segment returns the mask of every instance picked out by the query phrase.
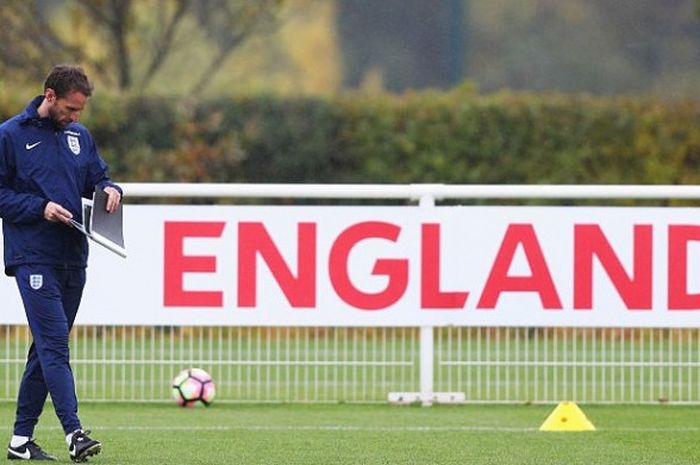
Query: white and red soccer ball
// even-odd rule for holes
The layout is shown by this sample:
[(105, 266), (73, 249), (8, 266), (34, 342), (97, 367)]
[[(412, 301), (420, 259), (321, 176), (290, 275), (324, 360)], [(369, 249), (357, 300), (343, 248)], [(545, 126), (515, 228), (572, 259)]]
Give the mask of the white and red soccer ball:
[(194, 407), (200, 405), (209, 406), (215, 397), (215, 385), (211, 377), (206, 371), (199, 368), (189, 368), (181, 371), (173, 380), (172, 385), (172, 395), (177, 404), (184, 407)]

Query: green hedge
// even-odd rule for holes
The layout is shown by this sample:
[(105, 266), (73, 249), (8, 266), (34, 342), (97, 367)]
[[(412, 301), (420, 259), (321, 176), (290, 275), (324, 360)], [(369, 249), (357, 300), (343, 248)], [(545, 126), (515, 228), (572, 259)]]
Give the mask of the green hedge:
[[(588, 183), (695, 184), (700, 180), (700, 103), (695, 101), (666, 101), (650, 98), (596, 98), (587, 96), (514, 94), (478, 95), (465, 89), (444, 93), (430, 92), (393, 96), (371, 96), (351, 95), (330, 99), (308, 98), (285, 99), (266, 96), (210, 101), (148, 97), (118, 98), (95, 95), (83, 121), (91, 129), (112, 169), (112, 176), (120, 181), (189, 182), (229, 182), (514, 183)], [(16, 113), (20, 108), (7, 109), (11, 100), (0, 100), (0, 115)]]

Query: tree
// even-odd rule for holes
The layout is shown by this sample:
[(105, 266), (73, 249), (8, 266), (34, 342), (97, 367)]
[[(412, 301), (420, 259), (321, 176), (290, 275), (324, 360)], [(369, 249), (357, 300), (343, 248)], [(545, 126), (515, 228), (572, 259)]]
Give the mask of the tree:
[(531, 91), (584, 92), (603, 95), (652, 93), (671, 97), (696, 96), (700, 77), (696, 60), (700, 53), (700, 31), (693, 11), (699, 0), (638, 0), (632, 1), (606, 0), (526, 0), (515, 2), (508, 0), (471, 0), (469, 77), (477, 82), (481, 91), (490, 92), (505, 88)]
[(394, 91), (429, 87), (446, 88), (461, 82), (465, 76), (465, 65), (468, 0), (444, 0), (427, 2), (423, 0), (338, 0), (337, 24), (345, 71), (345, 86), (360, 87), (369, 74), (379, 72), (387, 89)]
[(0, 66), (4, 74), (32, 80), (42, 79), (46, 72), (46, 60), (49, 56), (52, 62), (77, 62), (83, 64), (101, 82), (122, 91), (147, 88), (169, 58), (183, 51), (183, 45), (194, 37), (202, 41), (203, 48), (209, 52), (199, 74), (190, 69), (184, 74), (191, 81), (190, 90), (201, 91), (230, 56), (235, 49), (255, 34), (268, 30), (279, 22), (278, 14), (285, 0), (153, 0), (137, 2), (132, 0), (5, 0), (0, 11), (0, 20), (4, 26), (0, 30)]

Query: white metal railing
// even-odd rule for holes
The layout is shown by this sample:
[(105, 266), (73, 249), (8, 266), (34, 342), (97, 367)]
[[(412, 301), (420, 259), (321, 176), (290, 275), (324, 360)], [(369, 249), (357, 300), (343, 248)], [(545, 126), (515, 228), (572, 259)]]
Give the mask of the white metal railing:
[[(467, 403), (554, 403), (563, 400), (591, 403), (651, 403), (700, 404), (700, 329), (598, 328), (522, 328), (446, 327), (422, 334), (419, 328), (277, 327), (114, 327), (78, 326), (71, 335), (71, 357), (80, 399), (98, 401), (161, 401), (169, 399), (171, 378), (185, 366), (198, 366), (212, 373), (217, 384), (217, 402), (385, 402), (388, 392), (416, 392), (421, 386), (419, 347), (423, 342), (434, 348), (434, 386), (436, 392), (462, 392)], [(27, 327), (0, 327), (0, 400), (12, 400), (16, 395), (30, 338)], [(432, 335), (433, 341), (422, 341), (424, 334)]]
[[(221, 373), (221, 390), (232, 398), (253, 401), (376, 401), (388, 390), (407, 391), (419, 389), (422, 402), (430, 405), (435, 390), (464, 391), (471, 402), (558, 401), (564, 398), (594, 402), (651, 402), (667, 400), (700, 404), (700, 337), (696, 328), (669, 334), (667, 330), (638, 330), (620, 341), (617, 329), (576, 329), (569, 331), (535, 328), (436, 328), (428, 326), (419, 328), (375, 329), (370, 338), (377, 344), (362, 344), (351, 349), (359, 328), (339, 328), (329, 337), (317, 328), (297, 329), (297, 336), (278, 328), (270, 332), (248, 328), (222, 334), (223, 328), (181, 329), (177, 335), (161, 328), (102, 328), (79, 328), (72, 340), (76, 372), (85, 399), (163, 400), (173, 366), (195, 361)], [(700, 199), (700, 186), (652, 185), (534, 185), (356, 184), (218, 184), (122, 183), (126, 198), (141, 197), (215, 198), (396, 199), (418, 201), (421, 207), (432, 208), (436, 201), (454, 199)], [(6, 328), (0, 361), (5, 367), (5, 398), (14, 395), (6, 389), (20, 379), (25, 338), (16, 329)], [(388, 344), (392, 347), (388, 355), (375, 352)], [(208, 335), (191, 336), (193, 331), (212, 331)], [(115, 392), (100, 391), (98, 386), (112, 386)], [(191, 348), (175, 355), (170, 350), (182, 351), (182, 345)], [(357, 383), (347, 383), (344, 376), (354, 378)], [(257, 395), (251, 392), (254, 385), (260, 389)]]
[[(616, 199), (626, 198), (647, 199), (700, 199), (700, 186), (656, 185), (458, 185), (436, 184), (381, 185), (373, 184), (215, 184), (211, 183), (195, 184), (154, 184), (135, 183), (123, 185), (126, 196), (204, 197), (352, 199), (405, 199), (419, 202), (421, 207), (432, 208), (436, 200), (457, 199)], [(424, 326), (420, 328), (420, 397), (424, 405), (429, 405), (434, 396), (434, 327)]]
[(700, 199), (700, 186), (660, 185), (515, 185), (508, 184), (496, 185), (475, 184), (471, 185), (425, 184), (240, 184), (202, 183), (122, 183), (125, 195), (137, 197), (199, 197), (276, 198), (336, 199), (397, 199), (418, 200), (424, 197), (430, 197), (437, 200), (450, 199), (619, 199), (625, 198), (648, 199)]

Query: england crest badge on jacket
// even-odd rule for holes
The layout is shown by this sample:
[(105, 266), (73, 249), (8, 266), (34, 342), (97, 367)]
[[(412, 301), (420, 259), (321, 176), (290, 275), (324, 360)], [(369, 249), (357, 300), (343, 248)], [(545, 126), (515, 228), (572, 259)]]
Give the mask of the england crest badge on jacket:
[(67, 135), (67, 139), (68, 145), (70, 149), (75, 155), (79, 155), (80, 153), (80, 145), (78, 137), (77, 137), (73, 135)]

